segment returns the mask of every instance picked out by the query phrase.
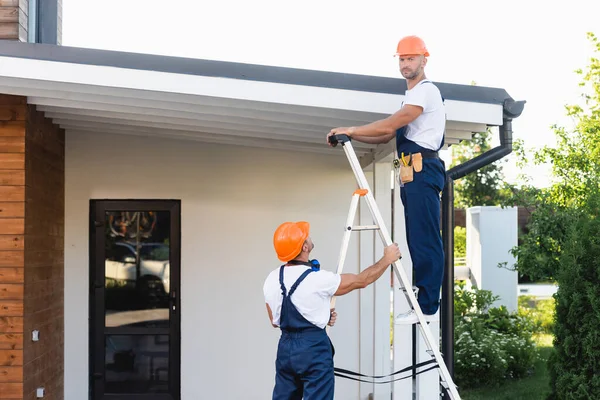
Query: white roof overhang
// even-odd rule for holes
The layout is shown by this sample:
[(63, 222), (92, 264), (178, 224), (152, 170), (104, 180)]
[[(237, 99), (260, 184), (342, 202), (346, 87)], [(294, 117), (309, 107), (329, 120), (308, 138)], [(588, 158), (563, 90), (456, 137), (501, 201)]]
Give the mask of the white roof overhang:
[[(181, 72), (181, 68), (154, 68), (144, 63), (139, 69), (125, 63), (99, 65), (56, 55), (62, 51), (68, 56), (76, 52), (98, 52), (115, 57), (144, 57), (164, 62), (212, 63), (205, 61), (92, 50), (54, 47), (53, 52), (43, 45), (19, 44), (0, 44), (0, 93), (27, 96), (29, 102), (67, 131), (74, 131), (162, 137), (213, 143), (332, 154), (344, 153), (326, 146), (325, 135), (332, 127), (360, 125), (386, 117), (398, 109), (404, 97), (398, 89), (379, 91), (368, 86), (381, 86), (382, 82), (400, 85), (403, 81), (386, 78), (368, 77), (227, 63), (221, 63), (228, 67), (234, 66), (242, 72), (241, 76)], [(446, 96), (447, 121), (446, 144), (454, 144), (471, 137), (473, 132), (481, 132), (491, 125), (502, 125), (504, 90), (442, 84), (442, 92), (459, 93), (457, 97)], [(357, 154), (366, 163), (391, 152), (392, 146), (377, 147), (360, 143), (353, 143)], [(281, 79), (282, 73), (312, 74), (311, 79)], [(248, 77), (242, 75), (245, 68), (251, 72), (261, 67), (266, 78)], [(327, 87), (327, 77), (338, 78), (330, 81), (333, 87)], [(484, 101), (478, 100), (477, 91), (488, 90), (480, 93)], [(55, 56), (36, 57), (37, 53)], [(22, 48), (28, 51), (21, 55)]]

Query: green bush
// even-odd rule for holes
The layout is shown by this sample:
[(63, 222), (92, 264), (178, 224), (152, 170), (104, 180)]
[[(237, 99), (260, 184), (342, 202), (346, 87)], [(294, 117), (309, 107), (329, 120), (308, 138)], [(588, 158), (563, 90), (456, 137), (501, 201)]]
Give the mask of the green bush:
[(486, 328), (479, 320), (461, 317), (455, 328), (455, 375), (456, 383), (462, 388), (495, 385), (505, 377), (508, 364), (505, 358), (500, 339), (502, 335), (494, 330)]
[(591, 197), (568, 231), (567, 240), (560, 258), (561, 266), (556, 276), (560, 286), (555, 296), (556, 300), (555, 354), (550, 363), (551, 382), (555, 398), (560, 399), (600, 399), (600, 221), (598, 217), (600, 208), (600, 193), (595, 197)]
[(505, 307), (491, 307), (492, 303), (499, 298), (489, 291), (476, 289), (469, 291), (464, 288), (464, 284), (458, 282), (455, 294), (455, 376), (457, 384), (464, 388), (496, 385), (506, 379), (519, 378), (526, 376), (531, 372), (537, 355), (537, 351), (533, 337), (537, 325), (529, 316), (518, 313), (509, 313)]
[(555, 323), (555, 300), (554, 298), (538, 300), (530, 296), (519, 296), (519, 311), (520, 315), (526, 316), (533, 320), (535, 327), (536, 333), (553, 334)]
[(456, 226), (454, 229), (454, 257), (460, 258), (462, 257), (466, 257), (466, 228), (464, 227)]

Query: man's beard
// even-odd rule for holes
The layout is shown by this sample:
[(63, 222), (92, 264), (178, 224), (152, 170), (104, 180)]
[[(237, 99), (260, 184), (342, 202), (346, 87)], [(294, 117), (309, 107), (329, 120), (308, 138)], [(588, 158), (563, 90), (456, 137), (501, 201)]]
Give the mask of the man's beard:
[(416, 78), (419, 74), (420, 71), (419, 70), (415, 70), (407, 75), (406, 76), (404, 72), (403, 75), (406, 79), (407, 79), (411, 80)]

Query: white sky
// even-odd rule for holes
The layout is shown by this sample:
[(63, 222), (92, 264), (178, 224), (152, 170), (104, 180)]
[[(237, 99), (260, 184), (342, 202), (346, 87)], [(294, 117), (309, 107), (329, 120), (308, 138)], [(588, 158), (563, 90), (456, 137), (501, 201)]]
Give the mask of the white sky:
[[(591, 31), (600, 36), (600, 0), (545, 1), (509, 0), (494, 2), (477, 0), (433, 1), (371, 0), (367, 3), (344, 0), (308, 0), (292, 2), (268, 0), (170, 0), (63, 0), (63, 45), (271, 65), (383, 76), (399, 77), (396, 59), (392, 57), (398, 40), (404, 35), (417, 34), (425, 40), (431, 54), (426, 73), (434, 81), (497, 87), (505, 88), (514, 99), (527, 101), (524, 113), (513, 124), (515, 138), (523, 138), (528, 146), (539, 146), (552, 141), (551, 124), (566, 124), (564, 105), (579, 100), (579, 78), (573, 71), (585, 67), (592, 52), (585, 33)], [(542, 169), (533, 171), (537, 184), (544, 185), (548, 173)], [(505, 170), (508, 180), (513, 180), (517, 172), (511, 159)]]

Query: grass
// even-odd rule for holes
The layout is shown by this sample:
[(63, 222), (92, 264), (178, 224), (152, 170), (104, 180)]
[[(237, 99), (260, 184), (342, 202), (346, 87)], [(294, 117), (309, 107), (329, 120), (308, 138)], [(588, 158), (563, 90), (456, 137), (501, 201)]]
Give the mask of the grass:
[(461, 399), (467, 400), (545, 400), (550, 391), (549, 384), (549, 377), (547, 367), (547, 361), (553, 350), (552, 343), (552, 336), (545, 334), (535, 338), (539, 348), (539, 357), (535, 364), (535, 369), (533, 374), (529, 377), (514, 381), (510, 381), (496, 387), (481, 388), (461, 391)]

